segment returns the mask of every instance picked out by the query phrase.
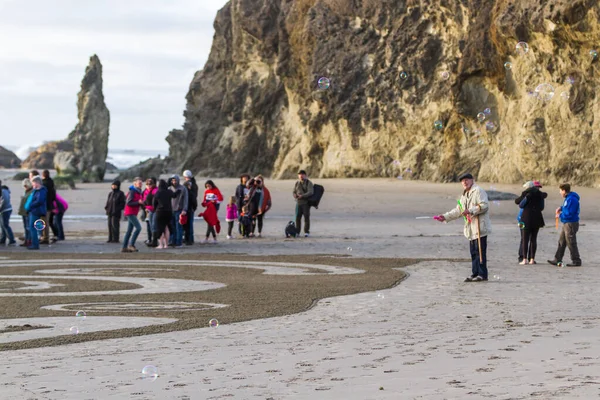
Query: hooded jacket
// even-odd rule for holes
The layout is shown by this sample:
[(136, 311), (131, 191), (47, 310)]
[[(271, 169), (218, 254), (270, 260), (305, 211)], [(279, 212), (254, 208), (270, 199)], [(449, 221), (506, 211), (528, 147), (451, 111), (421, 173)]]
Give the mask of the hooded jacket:
[(176, 197), (172, 198), (172, 211), (175, 212), (188, 211), (188, 192), (187, 188), (180, 183), (180, 179), (178, 175), (173, 175), (170, 180), (175, 179), (176, 183), (175, 186), (171, 186), (170, 190), (174, 192), (179, 192)]
[(120, 217), (125, 207), (125, 194), (120, 190), (121, 182), (118, 180), (114, 180), (112, 184), (118, 187), (109, 193), (105, 207), (106, 214), (107, 216)]
[(51, 210), (54, 202), (56, 198), (56, 191), (54, 182), (52, 178), (49, 177), (42, 180), (42, 182), (43, 186), (46, 187), (47, 191), (47, 210)]
[(191, 213), (195, 212), (198, 207), (198, 193), (199, 189), (196, 181), (194, 177), (193, 177), (187, 182), (190, 182), (191, 187), (188, 192), (188, 206)]
[(547, 193), (540, 191), (538, 187), (533, 187), (522, 192), (521, 196), (514, 200), (516, 204), (518, 204), (523, 211), (520, 215), (519, 221), (523, 223), (525, 229), (537, 229), (545, 226), (542, 213), (544, 209), (545, 203), (544, 199), (547, 197)]
[(0, 205), (0, 213), (9, 212), (7, 211), (12, 211), (11, 199), (10, 194), (10, 190), (8, 187), (3, 185), (1, 188)]
[(489, 203), (487, 194), (484, 190), (474, 184), (469, 191), (464, 191), (460, 199), (460, 205), (448, 212), (444, 214), (445, 220), (448, 222), (462, 217), (462, 212), (466, 209), (470, 210), (471, 216), (470, 221), (465, 217), (464, 233), (465, 237), (470, 240), (477, 240), (478, 236), (478, 219), (479, 221), (479, 230), (481, 238), (491, 233), (491, 222), (489, 216)]
[(36, 217), (46, 216), (47, 212), (47, 191), (46, 187), (42, 186), (38, 189), (33, 189), (32, 193), (27, 200), (25, 205), (25, 209), (31, 214)]
[(580, 199), (579, 195), (575, 192), (569, 192), (566, 196), (562, 206), (561, 205), (560, 221), (563, 223), (568, 223), (579, 222), (580, 206)]
[(125, 202), (125, 209), (124, 216), (137, 216), (140, 208), (140, 200), (142, 200), (142, 190), (137, 188), (133, 185), (131, 185)]

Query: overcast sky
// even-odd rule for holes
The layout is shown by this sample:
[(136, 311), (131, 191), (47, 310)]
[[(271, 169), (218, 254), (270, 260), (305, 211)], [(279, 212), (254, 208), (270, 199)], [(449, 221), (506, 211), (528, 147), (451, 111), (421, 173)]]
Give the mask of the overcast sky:
[(213, 23), (217, 11), (226, 4), (225, 0), (0, 0), (0, 145), (19, 146), (36, 144), (46, 140), (64, 139), (77, 123), (76, 96), (90, 56), (97, 53), (103, 65), (104, 96), (111, 115), (109, 148), (168, 149), (168, 144), (164, 140), (169, 130), (182, 126), (187, 89), (195, 71), (202, 69), (209, 54), (214, 32)]

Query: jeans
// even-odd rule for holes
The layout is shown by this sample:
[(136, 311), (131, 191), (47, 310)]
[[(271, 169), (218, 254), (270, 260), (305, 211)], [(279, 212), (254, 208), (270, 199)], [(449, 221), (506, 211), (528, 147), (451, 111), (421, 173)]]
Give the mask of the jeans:
[(305, 222), (304, 232), (309, 235), (310, 231), (310, 205), (306, 203), (307, 204), (296, 204), (296, 227), (298, 234), (300, 234), (301, 228), (301, 221), (303, 215)]
[(23, 225), (25, 234), (24, 234), (26, 242), (32, 239), (31, 238), (28, 222), (28, 217), (26, 216), (22, 216)]
[(152, 236), (154, 231), (156, 230), (155, 227), (156, 229), (155, 223), (156, 225), (155, 218), (155, 213), (153, 212), (148, 211), (147, 214), (146, 224), (148, 241), (152, 241), (153, 236)]
[(565, 253), (566, 247), (568, 246), (571, 256), (571, 258), (574, 264), (581, 264), (581, 260), (578, 248), (576, 236), (579, 226), (579, 222), (575, 222), (571, 223), (564, 223), (561, 232), (558, 244), (558, 248), (555, 255), (555, 260), (562, 261)]
[(34, 225), (35, 221), (42, 218), (42, 216), (37, 216), (32, 213), (29, 213), (28, 220), (29, 231), (30, 233), (31, 244), (30, 248), (35, 249), (39, 249), (39, 237), (38, 232), (35, 228)]
[(487, 235), (480, 238), (481, 242), (481, 246), (482, 262), (480, 262), (479, 252), (478, 245), (478, 239), (470, 240), (470, 251), (472, 262), (472, 277), (480, 276), (484, 279), (488, 279), (487, 260), (486, 254), (487, 248)]
[(54, 229), (56, 233), (57, 239), (61, 241), (65, 239), (63, 225), (63, 219), (64, 213), (58, 213), (60, 214), (55, 214), (53, 218)]
[(173, 212), (172, 224), (174, 228), (174, 232), (172, 229), (170, 236), (169, 244), (176, 246), (182, 246), (183, 242), (183, 226), (179, 222), (179, 218), (181, 214), (181, 210)]
[(10, 244), (15, 243), (14, 235), (12, 230), (9, 224), (10, 220), (10, 216), (13, 211), (6, 211), (1, 213), (2, 217), (0, 220), (0, 227), (1, 231), (0, 243), (5, 243), (8, 236), (8, 243)]
[[(126, 233), (124, 239), (123, 244), (123, 248), (127, 248), (129, 244), (129, 246), (135, 246), (135, 243), (140, 233), (142, 228), (140, 223), (136, 215), (130, 215), (126, 217), (128, 221), (128, 225)], [(133, 231), (134, 227), (136, 231)], [(132, 231), (134, 232), (132, 236)], [(131, 242), (130, 240), (131, 237)]]

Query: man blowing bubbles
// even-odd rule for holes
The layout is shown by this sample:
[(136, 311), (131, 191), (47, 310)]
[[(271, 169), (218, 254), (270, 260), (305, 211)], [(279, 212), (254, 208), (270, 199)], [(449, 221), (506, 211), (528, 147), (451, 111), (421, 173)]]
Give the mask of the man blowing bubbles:
[(469, 173), (465, 173), (459, 177), (464, 190), (456, 208), (435, 218), (441, 222), (448, 222), (463, 217), (465, 222), (464, 229), (464, 235), (470, 242), (470, 250), (472, 262), (472, 275), (465, 279), (465, 282), (479, 282), (488, 280), (487, 260), (486, 256), (487, 244), (487, 237), (491, 232), (491, 223), (488, 212), (489, 206), (487, 193), (481, 188), (474, 184), (473, 176)]

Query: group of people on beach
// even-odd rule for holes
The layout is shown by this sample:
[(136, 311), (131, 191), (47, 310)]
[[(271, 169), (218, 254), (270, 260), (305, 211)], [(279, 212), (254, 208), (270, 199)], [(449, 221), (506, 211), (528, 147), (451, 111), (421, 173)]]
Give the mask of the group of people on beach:
[[(41, 177), (37, 170), (31, 170), (28, 177), (22, 180), (23, 193), (20, 199), (18, 213), (22, 218), (24, 235), (19, 238), (22, 242), (20, 246), (26, 247), (30, 250), (39, 250), (41, 244), (48, 244), (64, 240), (63, 217), (69, 206), (66, 200), (57, 193), (54, 183), (48, 170), (43, 170)], [(17, 244), (10, 223), (10, 217), (13, 211), (10, 189), (0, 182), (2, 192), (0, 198), (0, 226), (1, 230), (0, 245), (6, 245), (13, 246)], [(50, 229), (54, 235), (50, 239)]]
[[(121, 252), (137, 252), (136, 241), (142, 229), (140, 221), (146, 223), (147, 235), (146, 246), (162, 249), (169, 247), (178, 248), (194, 244), (194, 217), (200, 205), (203, 209), (198, 216), (203, 218), (207, 224), (204, 243), (217, 243), (217, 235), (222, 229), (218, 215), (221, 205), (225, 200), (220, 190), (212, 180), (207, 180), (204, 184), (204, 191), (200, 198), (197, 183), (191, 171), (187, 170), (183, 172), (183, 183), (178, 175), (172, 175), (168, 181), (151, 177), (144, 180), (140, 177), (135, 177), (126, 195), (121, 190), (121, 182), (116, 180), (112, 183), (105, 207), (108, 218), (109, 243), (119, 243), (120, 216), (124, 215), (127, 221), (127, 228), (122, 244)], [(227, 239), (233, 239), (234, 222), (238, 221), (238, 233), (244, 237), (261, 237), (264, 224), (264, 216), (272, 206), (272, 200), (262, 175), (252, 177), (248, 174), (243, 174), (235, 193), (227, 198), (226, 205)]]
[[(489, 202), (487, 192), (475, 184), (473, 176), (468, 172), (458, 177), (464, 190), (456, 207), (446, 213), (433, 217), (438, 221), (447, 222), (464, 217), (464, 235), (469, 240), (472, 265), (472, 273), (464, 282), (480, 282), (488, 280), (487, 257), (487, 238), (491, 231), (491, 221), (489, 215)], [(539, 181), (528, 181), (523, 186), (525, 190), (514, 201), (519, 207), (517, 218), (521, 238), (518, 253), (519, 265), (536, 264), (537, 238), (539, 229), (545, 226), (543, 215), (547, 193), (541, 191), (542, 186)], [(546, 261), (552, 265), (564, 267), (563, 258), (568, 246), (572, 262), (565, 266), (570, 267), (580, 267), (582, 263), (578, 248), (576, 235), (579, 228), (580, 198), (578, 194), (572, 191), (569, 183), (564, 183), (559, 186), (560, 193), (564, 200), (562, 205), (555, 210), (556, 228), (559, 229), (559, 219), (562, 224), (557, 248), (554, 258)]]

